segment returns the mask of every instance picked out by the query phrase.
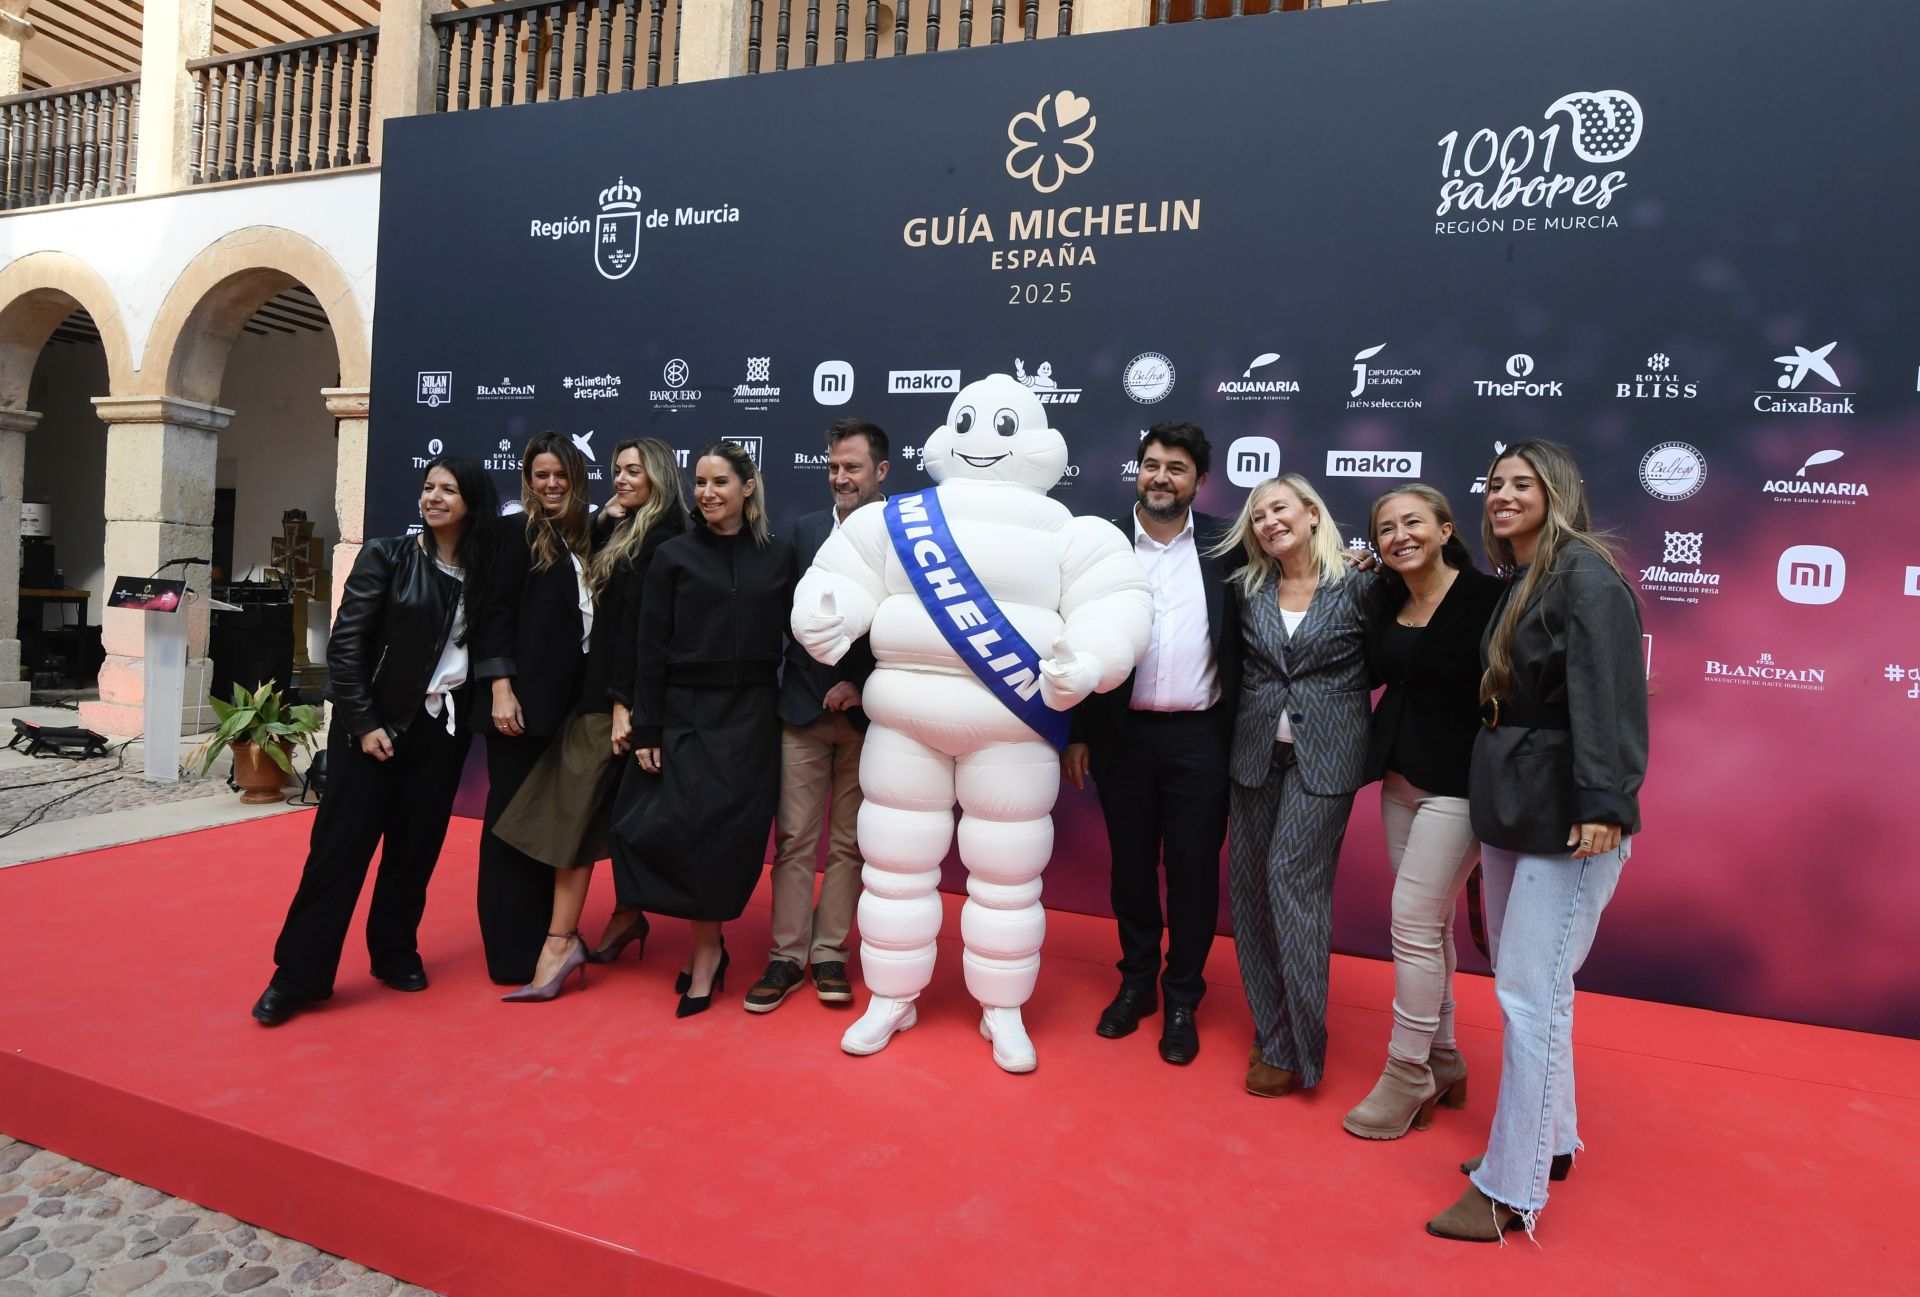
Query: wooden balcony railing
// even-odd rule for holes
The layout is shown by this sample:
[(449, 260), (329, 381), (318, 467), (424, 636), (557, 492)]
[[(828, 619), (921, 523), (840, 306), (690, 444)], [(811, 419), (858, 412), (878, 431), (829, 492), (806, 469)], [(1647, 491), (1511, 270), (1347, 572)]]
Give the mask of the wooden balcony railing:
[(137, 163), (140, 80), (135, 74), (0, 98), (0, 210), (86, 200), (132, 192)]
[[(792, 66), (813, 67), (825, 62), (840, 63), (939, 50), (944, 44), (957, 48), (1072, 34), (1073, 0), (948, 0), (922, 0), (917, 20), (911, 0), (750, 0), (747, 73), (782, 70)], [(831, 24), (824, 41), (831, 44), (831, 60), (823, 59), (822, 21)], [(796, 49), (795, 23), (804, 24)]]
[[(678, 79), (679, 3), (675, 0), (510, 0), (506, 3), (441, 13), (432, 18), (437, 43), (435, 112), (456, 111), (596, 95), (649, 87)], [(639, 41), (645, 32), (644, 63)]]
[(373, 77), (379, 30), (371, 28), (188, 62), (196, 83), (190, 152), (190, 182), (196, 184), (287, 174), (367, 163), (373, 104)]

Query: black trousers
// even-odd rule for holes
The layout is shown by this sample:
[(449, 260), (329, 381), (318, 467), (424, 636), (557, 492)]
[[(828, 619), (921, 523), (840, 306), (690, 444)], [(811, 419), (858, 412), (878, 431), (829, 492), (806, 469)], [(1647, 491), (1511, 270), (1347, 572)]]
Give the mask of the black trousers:
[[(1091, 746), (1091, 767), (1108, 832), (1112, 859), (1111, 902), (1118, 924), (1122, 955), (1118, 965), (1124, 986), (1147, 987), (1160, 973), (1162, 993), (1168, 1004), (1197, 1005), (1206, 990), (1202, 971), (1216, 931), (1220, 885), (1220, 855), (1226, 836), (1228, 816), (1228, 730), (1219, 710), (1203, 713), (1161, 713), (1129, 710), (1116, 739)], [(1160, 870), (1164, 861), (1166, 902), (1163, 919)], [(1163, 929), (1168, 939), (1162, 975), (1161, 944)]]
[[(468, 734), (448, 735), (444, 717), (431, 717), (422, 709), (396, 741), (394, 753), (385, 763), (368, 757), (341, 724), (328, 736), (328, 782), (311, 830), (309, 852), (299, 885), (275, 947), (275, 985), (304, 998), (321, 999), (331, 995), (348, 930), (377, 845), (380, 863), (366, 926), (366, 937), (373, 968), (386, 977), (422, 968), (416, 939), (430, 878), (442, 847), (469, 740)], [(463, 700), (455, 697), (446, 704), (459, 716)]]
[(478, 862), (477, 911), (489, 976), (496, 984), (516, 987), (530, 983), (552, 916), (555, 869), (499, 840), (491, 831), (554, 736), (507, 737), (489, 728), (485, 740), (489, 783)]

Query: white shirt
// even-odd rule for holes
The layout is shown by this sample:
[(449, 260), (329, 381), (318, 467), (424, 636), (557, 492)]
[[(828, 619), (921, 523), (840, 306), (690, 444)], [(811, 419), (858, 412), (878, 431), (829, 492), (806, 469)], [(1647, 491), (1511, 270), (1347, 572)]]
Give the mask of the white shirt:
[(577, 595), (582, 625), (581, 649), (583, 653), (590, 650), (590, 639), (594, 616), (594, 597), (585, 566), (577, 555), (570, 555), (577, 582)]
[(461, 641), (465, 630), (464, 605), (464, 574), (463, 569), (441, 562), (436, 555), (432, 561), (439, 570), (463, 583), (461, 593), (457, 601), (450, 633), (434, 672), (427, 685), (424, 706), (430, 716), (439, 717), (443, 715), (448, 734), (456, 733), (456, 719), (451, 708), (446, 707), (447, 695), (467, 682), (470, 664), (468, 649)]
[[(1291, 638), (1307, 615), (1307, 610), (1296, 612), (1281, 608), (1280, 612), (1287, 635)], [(1289, 743), (1294, 741), (1289, 714), (1284, 708), (1280, 714), (1275, 741)]]
[(1197, 548), (1193, 514), (1189, 509), (1184, 529), (1164, 546), (1148, 534), (1135, 511), (1135, 552), (1150, 581), (1154, 604), (1154, 618), (1149, 646), (1136, 668), (1131, 707), (1137, 710), (1163, 712), (1203, 711), (1215, 705), (1220, 697), (1217, 666), (1212, 652), (1205, 585)]

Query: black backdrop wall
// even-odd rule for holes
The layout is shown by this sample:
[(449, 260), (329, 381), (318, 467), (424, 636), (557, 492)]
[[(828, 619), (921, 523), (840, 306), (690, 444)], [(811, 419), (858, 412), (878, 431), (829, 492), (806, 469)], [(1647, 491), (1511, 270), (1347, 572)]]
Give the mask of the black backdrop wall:
[[(1920, 549), (1898, 524), (1920, 484), (1920, 351), (1912, 328), (1916, 13), (1890, 0), (1809, 7), (1792, 0), (1396, 3), (1047, 41), (389, 124), (384, 169), (367, 528), (378, 535), (410, 524), (421, 462), (440, 446), (484, 458), (514, 495), (517, 446), (546, 426), (573, 433), (602, 473), (615, 440), (651, 433), (685, 452), (727, 435), (760, 454), (777, 525), (826, 504), (821, 429), (853, 413), (891, 430), (896, 485), (922, 481), (913, 454), (963, 380), (1015, 369), (1038, 385), (1074, 452), (1060, 496), (1081, 513), (1125, 510), (1139, 431), (1166, 417), (1203, 423), (1218, 449), (1201, 507), (1232, 513), (1249, 484), (1282, 468), (1315, 478), (1350, 536), (1377, 492), (1412, 477), (1438, 484), (1477, 532), (1478, 480), (1497, 445), (1550, 434), (1580, 452), (1601, 520), (1620, 531), (1645, 600), (1656, 733), (1644, 834), (1591, 966), (1594, 988), (1920, 1035), (1920, 996), (1903, 953), (1920, 906), (1895, 808), (1916, 770), (1910, 750), (1920, 699)], [(1384, 954), (1387, 883), (1373, 797), (1357, 804), (1338, 896), (1342, 948)], [(1103, 909), (1105, 840), (1091, 798), (1064, 798), (1049, 903)]]

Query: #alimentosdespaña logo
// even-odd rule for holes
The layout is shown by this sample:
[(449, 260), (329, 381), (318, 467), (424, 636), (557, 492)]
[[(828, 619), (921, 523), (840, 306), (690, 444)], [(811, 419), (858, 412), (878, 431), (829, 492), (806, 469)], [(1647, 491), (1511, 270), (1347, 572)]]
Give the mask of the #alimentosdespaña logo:
[(597, 210), (593, 215), (575, 214), (554, 217), (530, 216), (529, 239), (556, 243), (590, 236), (593, 266), (605, 280), (625, 279), (639, 263), (643, 231), (661, 233), (693, 227), (742, 223), (742, 209), (724, 201), (712, 206), (681, 205), (650, 209), (643, 206), (641, 189), (620, 176), (613, 185), (599, 191)]
[(1441, 183), (1432, 231), (1437, 235), (1501, 234), (1552, 231), (1606, 231), (1620, 228), (1620, 221), (1609, 205), (1630, 182), (1621, 164), (1641, 142), (1646, 117), (1638, 98), (1624, 89), (1567, 92), (1550, 103), (1542, 114), (1543, 128), (1522, 122), (1502, 131), (1496, 127), (1449, 131), (1437, 140)]

